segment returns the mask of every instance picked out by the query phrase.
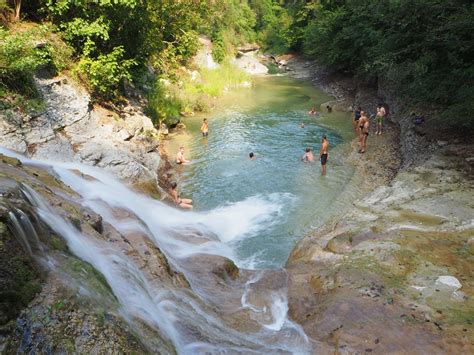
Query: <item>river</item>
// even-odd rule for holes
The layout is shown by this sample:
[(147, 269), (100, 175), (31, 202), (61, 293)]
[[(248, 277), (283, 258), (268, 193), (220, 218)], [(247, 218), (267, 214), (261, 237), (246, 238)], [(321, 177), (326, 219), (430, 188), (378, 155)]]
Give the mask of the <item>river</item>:
[[(40, 219), (66, 241), (70, 252), (90, 264), (103, 275), (120, 306), (118, 312), (151, 352), (177, 352), (181, 354), (210, 353), (282, 353), (309, 354), (322, 345), (307, 336), (301, 327), (288, 318), (288, 278), (285, 271), (281, 269), (295, 241), (313, 228), (317, 228), (339, 208), (344, 185), (351, 183), (354, 172), (344, 158), (350, 147), (348, 143), (352, 136), (350, 115), (336, 112), (309, 118), (307, 111), (309, 106), (318, 106), (330, 98), (309, 85), (286, 78), (258, 79), (253, 89), (230, 92), (222, 101), (222, 105), (209, 116), (211, 135), (204, 139), (198, 134), (202, 116), (187, 120), (189, 131), (171, 140), (168, 150), (183, 144), (190, 150), (192, 165), (178, 167), (182, 196), (195, 199), (196, 211), (182, 211), (132, 190), (113, 177), (97, 168), (77, 163), (48, 162), (28, 159), (8, 150), (0, 149), (0, 153), (18, 158), (27, 166), (37, 166), (51, 173), (76, 193), (66, 198), (101, 215), (105, 228), (117, 231), (100, 235), (87, 229), (77, 228), (63, 216), (62, 203), (51, 204), (49, 200), (68, 195), (58, 190), (56, 197), (41, 195), (34, 187), (38, 183), (33, 179), (27, 184), (22, 179), (21, 191)], [(300, 158), (306, 145), (318, 149), (321, 134), (328, 135), (331, 145), (328, 175), (322, 178), (319, 163), (302, 163)], [(60, 261), (35, 239), (32, 245), (38, 244), (43, 264), (54, 270)], [(169, 281), (158, 272), (162, 267), (182, 273), (187, 283)], [(170, 266), (153, 263), (154, 245), (161, 250)], [(89, 297), (103, 297), (94, 292), (94, 285), (83, 285)], [(258, 155), (254, 162), (246, 158), (250, 149)], [(244, 269), (237, 270), (224, 258), (228, 258)], [(18, 221), (18, 235), (26, 236)], [(76, 280), (77, 275), (69, 274), (70, 280)], [(110, 234), (121, 237), (108, 239)], [(302, 120), (306, 128), (299, 127)]]
[[(354, 168), (343, 159), (350, 149), (349, 142), (353, 137), (350, 114), (336, 111), (328, 113), (324, 106), (321, 113), (320, 105), (332, 99), (310, 83), (286, 77), (267, 77), (256, 79), (252, 88), (233, 91), (220, 100), (218, 107), (212, 113), (188, 118), (184, 122), (187, 127), (186, 133), (176, 134), (168, 145), (168, 150), (173, 157), (180, 145), (185, 146), (185, 156), (193, 161), (187, 166), (176, 166), (183, 197), (193, 198), (196, 210), (208, 211), (230, 207), (240, 218), (240, 224), (220, 223), (220, 234), (234, 251), (237, 264), (241, 267), (253, 269), (282, 267), (294, 243), (308, 232), (321, 226), (335, 211), (337, 201), (354, 174)], [(327, 135), (330, 143), (330, 154), (327, 176), (322, 176), (319, 162), (305, 163), (300, 160), (306, 146), (313, 148), (317, 160), (319, 153), (320, 143), (322, 135)], [(209, 137), (202, 137), (199, 129), (204, 117), (208, 118), (210, 129)], [(315, 106), (319, 112), (317, 116), (308, 116), (308, 110)], [(256, 160), (247, 159), (250, 151), (256, 154)], [(246, 227), (250, 223), (255, 225), (250, 228)], [(257, 219), (250, 220), (257, 214)]]

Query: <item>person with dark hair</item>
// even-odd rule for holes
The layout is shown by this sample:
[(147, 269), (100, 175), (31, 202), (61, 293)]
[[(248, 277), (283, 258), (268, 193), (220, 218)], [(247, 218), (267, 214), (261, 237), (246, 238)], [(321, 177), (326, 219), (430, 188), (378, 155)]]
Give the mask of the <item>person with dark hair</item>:
[(313, 162), (314, 160), (314, 156), (311, 148), (307, 147), (305, 150), (305, 152), (301, 159), (302, 161), (309, 162)]
[(173, 199), (175, 204), (179, 207), (185, 209), (191, 209), (193, 208), (192, 201), (191, 199), (182, 199), (179, 194), (177, 190), (177, 185), (176, 181), (171, 183), (171, 188), (170, 195), (171, 195)]
[(317, 115), (317, 111), (315, 107), (312, 107), (308, 113), (310, 115)]
[(256, 155), (252, 152), (250, 152), (249, 155), (249, 159), (251, 160), (255, 160), (256, 159)]
[(328, 154), (329, 142), (326, 135), (325, 134), (322, 138), (321, 144), (320, 155), (320, 160), (322, 168), (321, 173), (322, 175), (326, 175), (326, 166), (328, 158)]
[(376, 135), (381, 135), (382, 133), (382, 122), (386, 114), (386, 112), (385, 108), (382, 103), (379, 103), (376, 110)]
[(332, 111), (332, 107), (329, 105), (327, 105), (326, 108), (328, 113), (331, 113)]
[(208, 128), (208, 123), (206, 118), (204, 118), (203, 121), (202, 125), (200, 129), (203, 137), (207, 137), (208, 136), (209, 126)]
[(354, 127), (354, 130), (357, 136), (361, 135), (360, 134), (359, 129), (359, 122), (358, 122), (361, 116), (362, 107), (361, 109), (360, 105), (354, 112), (354, 119), (353, 123)]

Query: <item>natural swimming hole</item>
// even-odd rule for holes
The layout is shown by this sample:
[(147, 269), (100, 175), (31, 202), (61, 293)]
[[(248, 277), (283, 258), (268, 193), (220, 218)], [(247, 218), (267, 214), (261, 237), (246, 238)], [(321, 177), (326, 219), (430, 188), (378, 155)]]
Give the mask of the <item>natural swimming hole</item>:
[[(187, 157), (193, 161), (189, 166), (176, 166), (182, 195), (193, 199), (196, 210), (211, 213), (222, 240), (233, 249), (239, 266), (246, 268), (278, 268), (283, 266), (295, 242), (313, 229), (322, 225), (337, 208), (335, 203), (354, 174), (354, 168), (343, 159), (350, 149), (349, 143), (353, 136), (350, 113), (334, 111), (329, 114), (322, 104), (332, 99), (310, 83), (285, 77), (258, 78), (251, 89), (240, 89), (227, 94), (212, 113), (197, 115), (183, 120), (187, 127), (186, 133), (175, 135), (168, 145), (169, 154), (173, 157), (179, 146), (184, 145)], [(322, 135), (327, 135), (330, 142), (328, 176), (321, 177), (319, 158), (320, 143)], [(306, 164), (300, 160), (306, 147), (311, 147), (315, 154), (316, 162)], [(208, 118), (210, 131), (208, 138), (202, 136), (199, 130), (203, 118)], [(318, 115), (313, 117), (307, 113), (312, 106), (317, 107)], [(248, 157), (250, 152), (254, 152), (256, 159), (251, 161)]]

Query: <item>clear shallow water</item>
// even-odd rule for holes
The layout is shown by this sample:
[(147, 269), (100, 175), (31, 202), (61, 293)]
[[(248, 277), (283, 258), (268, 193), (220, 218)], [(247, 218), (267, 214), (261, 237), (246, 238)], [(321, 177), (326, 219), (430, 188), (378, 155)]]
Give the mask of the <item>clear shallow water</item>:
[[(191, 197), (197, 210), (210, 212), (224, 237), (223, 241), (232, 248), (240, 266), (248, 268), (277, 268), (284, 264), (294, 243), (306, 233), (322, 224), (334, 209), (334, 203), (350, 180), (354, 171), (342, 158), (349, 150), (347, 142), (353, 138), (350, 114), (339, 112), (323, 113), (316, 117), (307, 115), (308, 110), (315, 105), (320, 112), (320, 105), (332, 99), (309, 84), (284, 77), (258, 79), (253, 88), (230, 93), (219, 104), (219, 109), (207, 115), (189, 118), (185, 121), (189, 132), (173, 139), (168, 148), (171, 154), (175, 153), (179, 145), (185, 145), (186, 155), (193, 163), (187, 166), (177, 166), (182, 197)], [(327, 177), (320, 176), (320, 162), (304, 163), (300, 160), (306, 146), (312, 147), (318, 158), (321, 138), (324, 133), (328, 136), (330, 143), (330, 157)], [(221, 219), (219, 209), (225, 214), (230, 210), (240, 217), (241, 224), (254, 223), (256, 228), (242, 228), (243, 233), (239, 232), (239, 225), (232, 224), (233, 230), (226, 231), (226, 219)], [(203, 116), (208, 118), (210, 129), (209, 138), (201, 137), (199, 130)], [(252, 150), (258, 158), (253, 161), (248, 159), (248, 154)], [(262, 215), (262, 220), (254, 219), (249, 222), (248, 216)], [(304, 128), (299, 127), (301, 122), (305, 124)]]

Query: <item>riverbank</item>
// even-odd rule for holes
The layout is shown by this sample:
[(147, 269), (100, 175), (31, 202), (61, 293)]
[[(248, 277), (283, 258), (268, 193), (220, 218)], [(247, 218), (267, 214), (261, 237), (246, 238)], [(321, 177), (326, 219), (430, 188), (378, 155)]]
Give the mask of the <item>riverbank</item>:
[(399, 103), (381, 95), (384, 91), (359, 88), (352, 80), (320, 70), (317, 64), (296, 58), (293, 62), (295, 75), (311, 80), (326, 90), (335, 94), (339, 102), (353, 102), (355, 106), (375, 109), (379, 96), (390, 106), (391, 135), (369, 136), (367, 153), (358, 159), (355, 148), (349, 159), (355, 163), (362, 177), (360, 188), (365, 190), (365, 197), (355, 201), (347, 213), (299, 242), (290, 255), (286, 268), (290, 276), (289, 291), (289, 316), (303, 326), (309, 336), (332, 346), (340, 352), (412, 352), (457, 353), (473, 351), (474, 329), (472, 323), (474, 307), (474, 276), (469, 266), (474, 262), (472, 244), (474, 205), (474, 191), (472, 178), (473, 144), (432, 142), (429, 135), (420, 136), (408, 113)]

